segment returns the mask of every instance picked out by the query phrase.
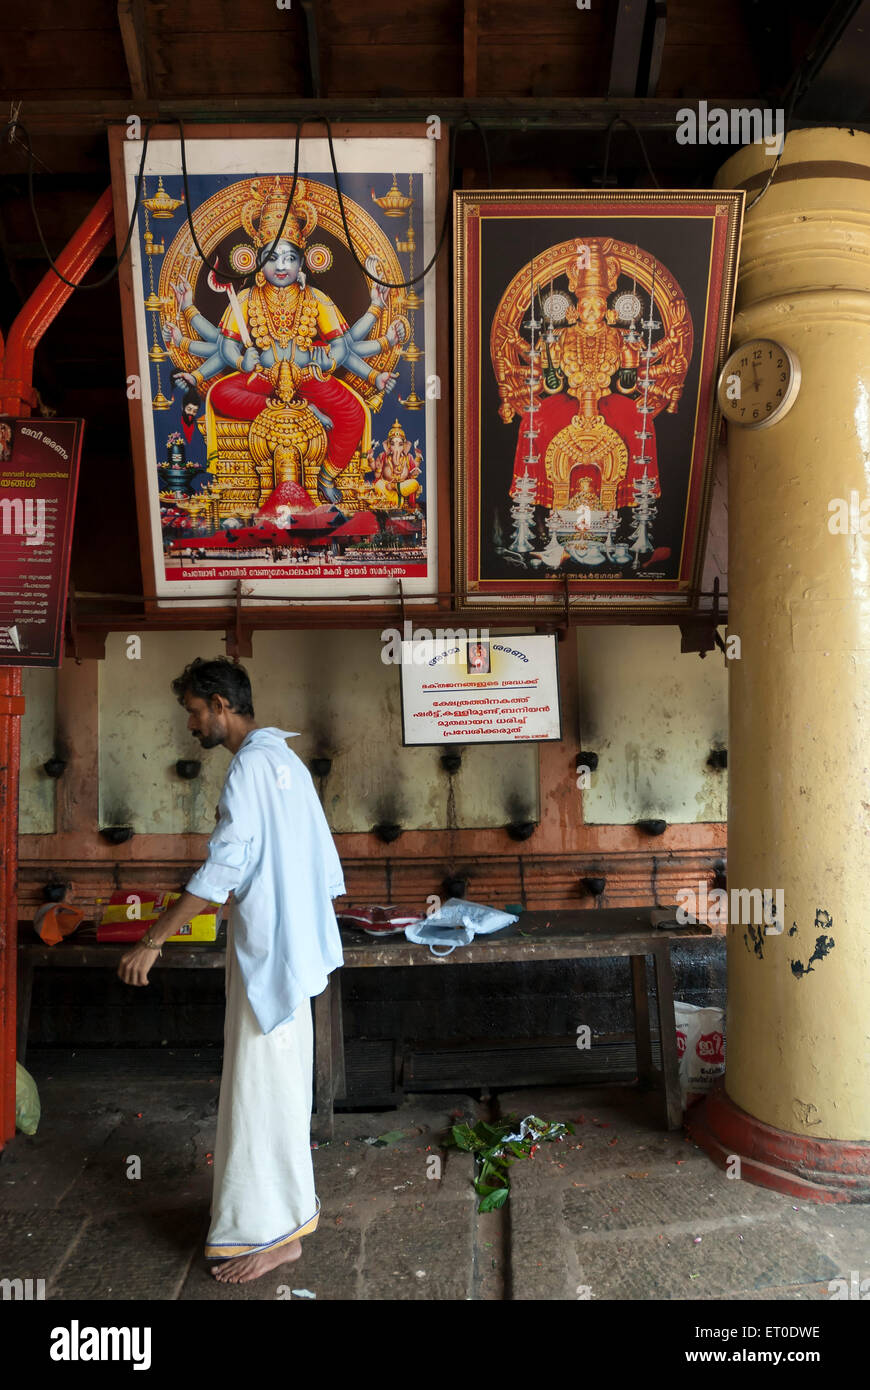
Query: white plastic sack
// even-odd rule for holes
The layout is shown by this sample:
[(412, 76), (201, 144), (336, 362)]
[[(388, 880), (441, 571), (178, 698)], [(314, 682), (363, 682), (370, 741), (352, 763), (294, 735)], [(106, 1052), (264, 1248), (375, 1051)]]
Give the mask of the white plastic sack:
[(428, 945), (431, 953), (435, 955), (449, 955), (457, 946), (470, 944), (476, 934), (486, 934), (499, 930), (519, 919), (515, 915), (488, 906), (452, 897), (439, 909), (422, 920), (407, 926), (405, 930), (406, 938), (415, 943)]
[(695, 1098), (708, 1092), (725, 1070), (724, 1014), (721, 1008), (696, 1006), (682, 1001), (675, 1001), (675, 1015), (681, 1097), (684, 1111)]

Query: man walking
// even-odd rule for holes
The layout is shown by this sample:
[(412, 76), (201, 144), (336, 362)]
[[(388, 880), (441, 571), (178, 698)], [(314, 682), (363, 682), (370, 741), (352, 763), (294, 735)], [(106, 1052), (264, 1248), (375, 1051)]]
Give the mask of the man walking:
[(225, 658), (195, 659), (172, 684), (173, 692), (189, 713), (188, 727), (205, 749), (223, 744), (233, 754), (220, 798), (218, 822), (209, 842), (207, 860), (190, 880), (185, 891), (119, 964), (120, 979), (143, 986), (164, 942), (210, 902), (223, 903), (233, 893), (227, 940), (224, 1056), (214, 1160), (214, 1188), (206, 1257), (223, 1261), (211, 1270), (223, 1282), (245, 1282), (301, 1255), (301, 1238), (315, 1231), (319, 1216), (310, 1147), (313, 1048), (310, 997), (324, 991), (329, 973), (344, 962), (332, 899), (346, 892), (340, 861), (309, 772), (284, 741), (293, 734), (255, 724), (250, 681), (244, 669)]

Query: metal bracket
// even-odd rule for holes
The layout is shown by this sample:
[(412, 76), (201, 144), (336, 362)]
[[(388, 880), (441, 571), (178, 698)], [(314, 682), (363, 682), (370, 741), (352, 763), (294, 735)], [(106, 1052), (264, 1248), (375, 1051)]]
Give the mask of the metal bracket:
[(569, 577), (566, 572), (563, 577), (564, 587), (564, 610), (563, 621), (557, 626), (557, 641), (563, 641), (564, 640), (570, 627), (570, 596)]
[[(719, 605), (720, 601), (720, 581), (717, 575), (713, 581), (713, 607), (707, 611), (694, 610), (690, 617), (680, 623), (682, 653), (697, 653), (702, 659), (717, 646), (725, 653), (725, 645), (717, 630), (721, 617)], [(690, 596), (695, 600), (702, 595), (696, 591)]]
[(233, 627), (226, 629), (226, 643), (228, 655), (236, 662), (242, 657), (249, 658), (253, 656), (252, 639), (252, 631), (243, 626), (242, 617), (243, 610), (242, 599), (242, 583), (240, 578), (236, 580), (235, 597), (235, 619)]

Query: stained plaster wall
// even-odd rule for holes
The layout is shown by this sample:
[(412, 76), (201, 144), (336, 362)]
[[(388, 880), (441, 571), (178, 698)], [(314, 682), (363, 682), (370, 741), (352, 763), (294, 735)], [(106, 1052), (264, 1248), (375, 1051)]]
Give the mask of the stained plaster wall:
[(25, 713), (22, 719), (19, 791), (19, 828), (21, 833), (50, 834), (55, 830), (55, 782), (44, 772), (43, 764), (55, 753), (55, 708), (56, 674), (52, 668), (24, 668), (22, 675), (22, 690), (25, 700)]
[[(252, 675), (258, 721), (302, 731), (291, 746), (306, 762), (316, 754), (333, 757), (333, 769), (320, 787), (330, 823), (336, 832), (367, 830), (380, 821), (396, 821), (412, 829), (501, 826), (511, 819), (538, 819), (538, 750), (530, 745), (466, 748), (461, 771), (453, 777), (453, 801), (439, 763), (441, 748), (402, 748), (397, 666), (383, 664), (377, 631), (255, 633), (253, 657), (245, 662)], [(681, 655), (677, 627), (581, 628), (579, 635), (580, 726), (583, 746), (600, 754), (600, 765), (582, 799), (586, 823), (626, 824), (644, 817), (661, 817), (673, 824), (727, 819), (726, 774), (706, 767), (709, 750), (727, 739), (727, 678), (721, 654)], [(214, 633), (144, 634), (139, 659), (129, 660), (126, 635), (110, 634), (100, 669), (101, 824), (132, 823), (140, 833), (209, 832), (228, 758), (224, 749), (203, 752), (186, 730), (186, 716), (169, 692), (169, 682), (193, 656), (219, 654), (222, 640)], [(54, 785), (41, 768), (53, 751), (55, 672), (30, 669), (23, 674), (27, 708), (22, 724), (20, 822), (23, 833), (52, 833)], [(189, 783), (178, 778), (174, 765), (179, 758), (201, 759), (202, 775)]]
[[(538, 819), (538, 751), (531, 745), (466, 748), (461, 769), (453, 778), (453, 800), (439, 762), (440, 748), (402, 748), (398, 670), (381, 662), (381, 641), (376, 631), (341, 632), (257, 632), (253, 657), (245, 662), (253, 681), (258, 721), (301, 731), (291, 746), (306, 761), (316, 755), (332, 756), (332, 770), (320, 789), (334, 831), (368, 830), (380, 820), (393, 820), (410, 828), (501, 826), (512, 819)], [(700, 657), (680, 653), (680, 631), (674, 627), (599, 627), (580, 630), (581, 740), (601, 760), (583, 799), (586, 824), (626, 824), (658, 815), (671, 824), (726, 820), (728, 775), (705, 766), (710, 749), (727, 741), (727, 675), (719, 652)], [(125, 634), (110, 634), (100, 669), (100, 822), (133, 825), (141, 834), (210, 830), (229, 755), (220, 749), (204, 753), (185, 729), (186, 719), (167, 686), (192, 656), (218, 655), (222, 641), (211, 633), (159, 632), (143, 636), (139, 659), (128, 660)], [(50, 834), (54, 829), (54, 785), (41, 767), (54, 750), (54, 672), (26, 669), (19, 812), (22, 834)], [(202, 759), (202, 776), (186, 783), (174, 771), (177, 758)]]
[[(293, 744), (304, 759), (324, 753), (334, 757), (334, 769), (321, 790), (335, 831), (366, 829), (383, 818), (415, 827), (502, 825), (511, 817), (537, 818), (538, 749), (525, 747), (468, 748), (455, 783), (455, 805), (448, 806), (439, 749), (402, 749), (397, 667), (382, 664), (377, 632), (255, 634), (251, 669), (258, 720), (305, 731)], [(488, 1044), (454, 1064), (466, 1084), (503, 1084), (515, 1074), (521, 1041), (572, 1033), (576, 1026), (576, 999), (583, 994), (585, 1018), (599, 1034), (631, 1032), (629, 969), (623, 960), (477, 966), (472, 973), (398, 969), (351, 972), (344, 989), (349, 1081), (357, 1104), (388, 1098), (401, 1039), (415, 1039), (418, 1071), (446, 1037), (458, 1048), (466, 1038), (514, 1039), (504, 1058)], [(724, 773), (715, 785), (704, 766), (712, 741), (725, 733), (725, 673), (720, 656), (680, 656), (678, 631), (667, 628), (585, 629), (578, 634), (583, 744), (600, 752), (602, 763), (582, 801), (586, 821), (625, 822), (656, 812), (672, 822), (725, 818)], [(190, 658), (222, 651), (216, 634), (144, 635), (140, 659), (127, 660), (125, 635), (109, 636), (105, 661), (100, 663), (101, 823), (133, 823), (140, 832), (209, 831), (228, 756), (221, 748), (204, 753), (186, 731), (186, 715), (172, 698), (168, 684)], [(220, 1046), (224, 982), (215, 971), (183, 972), (184, 980), (167, 981), (162, 994), (126, 991), (108, 972), (73, 972), (88, 977), (67, 982), (69, 972), (40, 971), (35, 980), (30, 1040), (34, 1047), (137, 1046)], [(51, 833), (53, 786), (40, 767), (53, 750), (54, 672), (25, 672), (27, 712), (23, 720), (21, 830)], [(674, 952), (677, 996), (701, 1004), (724, 1002), (724, 942), (713, 938)], [(192, 783), (179, 780), (174, 765), (180, 756), (202, 759), (202, 775)], [(548, 1053), (537, 1064), (540, 1080), (560, 1080)]]
[[(334, 766), (319, 788), (334, 832), (367, 831), (380, 821), (395, 822), (414, 829), (499, 827), (512, 819), (538, 819), (538, 758), (535, 746), (469, 748), (453, 784), (453, 799), (439, 761), (443, 748), (402, 748), (398, 667), (381, 662), (382, 643), (376, 631), (255, 633), (252, 658), (243, 662), (252, 678), (257, 721), (301, 733), (290, 746), (307, 764), (313, 756), (331, 756)], [(215, 634), (165, 633), (143, 636), (140, 659), (127, 660), (125, 636), (110, 635), (100, 675), (101, 819), (104, 824), (133, 824), (140, 833), (209, 832), (229, 755), (221, 748), (203, 752), (186, 729), (187, 714), (174, 702), (168, 683), (192, 657), (219, 655), (223, 645)], [(202, 775), (189, 783), (180, 780), (173, 769), (178, 758), (201, 759)]]
[(669, 824), (726, 821), (727, 817), (727, 773), (706, 766), (711, 749), (727, 745), (727, 672), (719, 649), (704, 656), (680, 653), (680, 630), (675, 626), (637, 628), (584, 628), (579, 635), (581, 744), (585, 750), (599, 753), (600, 762), (583, 797), (585, 823), (626, 824), (641, 819), (665, 819)]

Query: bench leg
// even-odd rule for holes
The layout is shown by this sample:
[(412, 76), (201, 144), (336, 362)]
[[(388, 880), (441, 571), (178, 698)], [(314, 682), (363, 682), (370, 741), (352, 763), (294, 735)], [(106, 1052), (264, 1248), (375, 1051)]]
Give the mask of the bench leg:
[(314, 1085), (316, 1117), (312, 1125), (312, 1131), (316, 1138), (323, 1140), (332, 1139), (334, 1132), (333, 1099), (335, 1091), (333, 1065), (331, 984), (327, 983), (327, 988), (313, 999), (315, 1052)]
[(645, 955), (634, 955), (630, 957), (634, 1014), (637, 1071), (638, 1081), (642, 1089), (648, 1088), (652, 1082), (652, 1060), (648, 993)]
[(340, 968), (334, 971), (330, 977), (330, 986), (332, 1061), (335, 1086), (334, 1098), (344, 1098), (346, 1094), (346, 1081), (342, 1001), (342, 973)]
[(27, 1049), (34, 969), (33, 963), (19, 953), (17, 980), (17, 1060), (24, 1066)]
[(656, 946), (654, 953), (659, 1031), (666, 1110), (667, 1129), (673, 1130), (682, 1128), (682, 1105), (679, 1082), (679, 1065), (676, 1040), (673, 975), (670, 956), (670, 943), (666, 940)]

